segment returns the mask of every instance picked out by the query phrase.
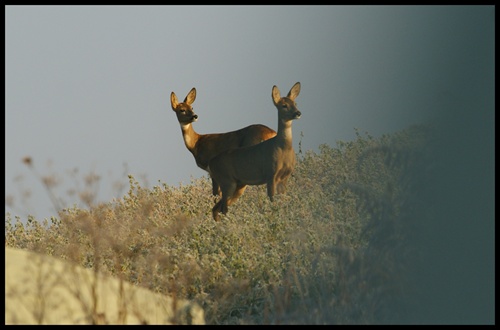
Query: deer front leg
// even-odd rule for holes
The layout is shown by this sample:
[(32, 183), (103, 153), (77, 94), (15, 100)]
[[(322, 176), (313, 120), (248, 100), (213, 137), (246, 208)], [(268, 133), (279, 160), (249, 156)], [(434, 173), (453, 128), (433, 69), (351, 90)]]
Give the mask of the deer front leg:
[(284, 177), (286, 178), (282, 178), (280, 182), (277, 185), (277, 193), (280, 194), (284, 194), (286, 191), (286, 186), (288, 178), (289, 177)]
[(270, 200), (272, 203), (274, 200), (274, 198), (273, 197), (275, 193), (275, 186), (274, 179), (271, 179), (267, 184), (267, 193)]

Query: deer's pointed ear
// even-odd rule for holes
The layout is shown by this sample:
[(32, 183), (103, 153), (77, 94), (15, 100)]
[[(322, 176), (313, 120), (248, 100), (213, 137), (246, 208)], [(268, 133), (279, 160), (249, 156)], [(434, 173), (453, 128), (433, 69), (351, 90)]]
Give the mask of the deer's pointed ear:
[(196, 89), (193, 87), (187, 95), (184, 101), (184, 103), (188, 103), (186, 104), (190, 105), (195, 101), (196, 97)]
[(272, 98), (275, 105), (277, 105), (278, 101), (281, 99), (280, 92), (277, 86), (275, 84), (272, 89)]
[(176, 111), (175, 110), (179, 102), (178, 101), (176, 94), (173, 92), (172, 92), (170, 97), (172, 110)]
[(287, 96), (289, 98), (292, 100), (296, 100), (294, 99), (299, 95), (301, 86), (300, 83), (301, 82), (298, 82), (294, 84), (294, 85), (290, 90)]

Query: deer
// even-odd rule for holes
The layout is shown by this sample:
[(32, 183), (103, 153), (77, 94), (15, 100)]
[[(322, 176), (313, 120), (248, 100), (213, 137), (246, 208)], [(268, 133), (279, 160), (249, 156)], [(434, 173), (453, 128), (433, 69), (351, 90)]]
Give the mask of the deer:
[[(208, 172), (208, 164), (211, 159), (220, 153), (230, 149), (254, 145), (273, 137), (277, 134), (273, 129), (261, 124), (255, 124), (233, 131), (223, 133), (199, 134), (192, 128), (192, 123), (198, 121), (198, 116), (194, 111), (192, 105), (196, 98), (196, 89), (193, 87), (186, 96), (183, 102), (180, 104), (176, 95), (172, 90), (170, 99), (172, 109), (176, 114), (181, 130), (184, 142), (186, 147), (192, 154), (198, 167)], [(215, 180), (212, 179), (212, 193), (215, 197), (220, 195), (220, 190)]]
[(267, 185), (267, 194), (271, 202), (273, 202), (275, 193), (281, 194), (285, 193), (287, 181), (295, 168), (296, 157), (292, 142), (292, 121), (301, 117), (301, 113), (298, 109), (295, 100), (299, 94), (301, 86), (298, 81), (292, 87), (286, 96), (282, 97), (276, 84), (272, 89), (272, 100), (278, 111), (278, 127), (277, 134), (273, 137), (256, 145), (224, 151), (209, 161), (208, 170), (212, 178), (216, 181), (220, 188), (222, 196), (212, 209), (212, 214), (215, 221), (220, 221), (220, 213), (227, 214), (228, 206), (234, 203), (244, 192), (248, 185)]

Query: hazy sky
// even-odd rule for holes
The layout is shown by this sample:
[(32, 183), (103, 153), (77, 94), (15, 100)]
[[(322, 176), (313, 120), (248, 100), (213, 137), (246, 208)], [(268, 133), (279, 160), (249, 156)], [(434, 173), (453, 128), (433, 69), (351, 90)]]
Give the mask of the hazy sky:
[[(494, 32), (495, 18), (493, 6), (5, 6), (6, 129), (5, 194), (14, 199), (15, 210), (6, 205), (6, 211), (25, 217), (28, 213), (40, 218), (55, 215), (55, 211), (39, 180), (20, 160), (29, 155), (40, 175), (56, 174), (62, 184), (55, 191), (70, 205), (79, 201), (66, 196), (66, 190), (77, 187), (68, 172), (77, 167), (81, 185), (82, 177), (92, 171), (101, 176), (98, 201), (110, 201), (114, 196), (113, 182), (120, 181), (128, 185), (124, 172), (133, 174), (140, 183), (152, 187), (160, 181), (170, 185), (189, 184), (191, 179), (206, 176), (206, 172), (197, 167), (193, 157), (184, 144), (176, 117), (170, 106), (170, 94), (173, 90), (182, 101), (192, 86), (197, 88), (197, 97), (193, 106), (200, 119), (192, 126), (199, 133), (214, 133), (234, 130), (255, 123), (261, 123), (277, 129), (277, 112), (272, 102), (271, 89), (276, 84), (285, 95), (296, 81), (301, 81), (301, 92), (296, 100), (303, 117), (293, 122), (294, 146), (297, 152), (301, 140), (302, 151), (315, 150), (324, 142), (334, 147), (339, 140), (354, 140), (356, 128), (377, 137), (432, 118), (444, 107), (450, 108), (478, 98), (489, 98), (488, 106), (494, 106)], [(32, 191), (28, 206), (20, 204), (24, 190)]]

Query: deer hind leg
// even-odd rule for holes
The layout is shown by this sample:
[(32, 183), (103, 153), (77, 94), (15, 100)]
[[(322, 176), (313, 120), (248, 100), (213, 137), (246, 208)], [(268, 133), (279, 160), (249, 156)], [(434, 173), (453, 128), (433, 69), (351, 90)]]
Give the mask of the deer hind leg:
[[(246, 184), (242, 186), (237, 186), (234, 190), (232, 194), (226, 193), (226, 194), (223, 192), (221, 200), (217, 203), (215, 205), (212, 210), (213, 217), (215, 221), (219, 221), (220, 219), (219, 213), (221, 213), (226, 214), (228, 210), (228, 206), (234, 203), (244, 192), (246, 188)], [(231, 197), (227, 198), (228, 194)]]
[(220, 191), (218, 183), (212, 178), (212, 193), (214, 196), (218, 196), (220, 195)]
[[(227, 200), (226, 209), (227, 212), (227, 206), (228, 206), (234, 203), (244, 192), (247, 186), (245, 185), (241, 185), (237, 186), (234, 192), (231, 197)], [(224, 211), (223, 213), (225, 213)]]
[(227, 214), (228, 206), (232, 203), (232, 199), (234, 199), (234, 195), (237, 190), (236, 182), (235, 184), (231, 182), (220, 186), (222, 194), (222, 196), (220, 200), (216, 203), (212, 210), (213, 217), (215, 221), (219, 221), (220, 218), (219, 213)]
[(213, 220), (218, 221), (220, 220), (220, 218), (219, 214), (222, 201), (222, 199), (218, 201), (212, 209)]

